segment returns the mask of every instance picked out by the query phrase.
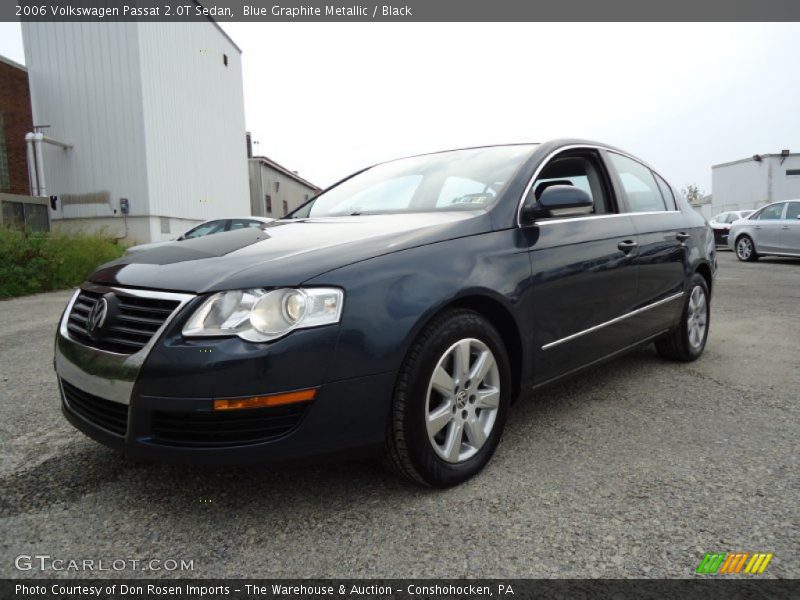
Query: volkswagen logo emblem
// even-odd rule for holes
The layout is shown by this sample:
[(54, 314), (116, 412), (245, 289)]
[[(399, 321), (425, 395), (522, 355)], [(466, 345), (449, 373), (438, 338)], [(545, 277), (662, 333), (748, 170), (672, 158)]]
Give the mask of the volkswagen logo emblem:
[(86, 321), (86, 328), (87, 332), (93, 339), (97, 338), (99, 331), (103, 326), (106, 320), (108, 312), (108, 303), (105, 297), (101, 297), (97, 301), (88, 314)]

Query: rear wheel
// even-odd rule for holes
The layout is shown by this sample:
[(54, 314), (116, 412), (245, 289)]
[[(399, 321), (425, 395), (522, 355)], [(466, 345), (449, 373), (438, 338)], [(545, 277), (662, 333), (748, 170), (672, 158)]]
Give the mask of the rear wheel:
[(735, 248), (737, 257), (740, 261), (749, 262), (758, 260), (758, 255), (755, 249), (755, 246), (751, 238), (747, 235), (742, 235), (737, 239)]
[(511, 388), (509, 360), (500, 335), (482, 315), (468, 310), (456, 310), (446, 313), (429, 324), (413, 344), (399, 374), (393, 401), (392, 417), (387, 434), (385, 461), (395, 472), (412, 481), (436, 487), (446, 487), (459, 484), (479, 472), (491, 458), (499, 442), (508, 410)]
[(680, 325), (665, 337), (656, 342), (656, 350), (665, 358), (686, 362), (694, 361), (703, 353), (707, 339), (710, 320), (710, 307), (708, 286), (705, 279), (696, 272), (692, 277), (688, 293), (686, 297)]

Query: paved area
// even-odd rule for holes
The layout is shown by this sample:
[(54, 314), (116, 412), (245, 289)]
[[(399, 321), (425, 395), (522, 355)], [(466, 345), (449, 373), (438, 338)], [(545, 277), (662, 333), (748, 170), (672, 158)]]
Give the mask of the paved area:
[[(133, 464), (75, 432), (61, 417), (51, 358), (54, 327), (67, 298), (67, 291), (0, 302), (0, 577), (52, 576), (60, 573), (14, 570), (15, 556), (41, 554), (64, 559), (195, 559), (191, 576), (310, 577), (690, 577), (706, 550), (768, 551), (776, 554), (764, 576), (800, 577), (800, 406), (800, 260), (766, 259), (754, 264), (741, 264), (724, 251), (715, 291), (710, 339), (703, 359), (689, 365), (664, 362), (650, 346), (516, 404), (498, 453), (483, 474), (455, 490), (431, 491), (400, 482), (369, 462), (274, 470), (259, 468), (215, 469)], [(126, 570), (124, 576), (157, 576), (169, 574)]]

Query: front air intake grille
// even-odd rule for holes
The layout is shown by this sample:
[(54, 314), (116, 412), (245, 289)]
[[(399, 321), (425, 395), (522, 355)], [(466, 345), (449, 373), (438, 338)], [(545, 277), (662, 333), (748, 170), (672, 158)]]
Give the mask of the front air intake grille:
[(79, 389), (63, 380), (61, 381), (65, 404), (69, 410), (86, 420), (120, 437), (124, 437), (127, 429), (128, 411), (129, 406), (100, 398)]
[(175, 309), (179, 305), (179, 301), (109, 293), (105, 295), (110, 305), (107, 320), (95, 336), (90, 335), (87, 329), (88, 318), (95, 305), (103, 295), (96, 292), (81, 290), (73, 305), (67, 324), (70, 337), (82, 344), (111, 352), (122, 354), (133, 354), (144, 347)]
[(189, 447), (220, 447), (252, 444), (270, 440), (285, 434), (292, 430), (298, 425), (310, 403), (304, 403), (276, 407), (227, 411), (191, 412), (154, 412), (152, 418), (152, 430), (155, 442), (165, 445)]

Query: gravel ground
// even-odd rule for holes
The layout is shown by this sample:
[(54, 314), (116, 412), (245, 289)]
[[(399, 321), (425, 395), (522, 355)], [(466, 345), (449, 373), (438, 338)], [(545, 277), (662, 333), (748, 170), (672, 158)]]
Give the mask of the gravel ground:
[[(14, 569), (14, 556), (41, 554), (68, 559), (194, 559), (194, 570), (182, 575), (213, 577), (688, 577), (708, 550), (770, 551), (776, 554), (764, 576), (800, 578), (800, 470), (797, 465), (800, 433), (800, 261), (767, 259), (754, 264), (739, 264), (730, 253), (721, 253), (708, 347), (702, 359), (688, 366), (661, 361), (651, 346), (516, 403), (497, 455), (482, 474), (454, 490), (432, 491), (402, 483), (369, 462), (274, 470), (261, 468), (216, 469), (134, 464), (80, 434), (62, 419), (52, 364), (53, 328), (69, 295), (66, 291), (0, 302), (0, 577), (76, 575)], [(168, 573), (126, 570), (126, 576), (160, 576)]]

